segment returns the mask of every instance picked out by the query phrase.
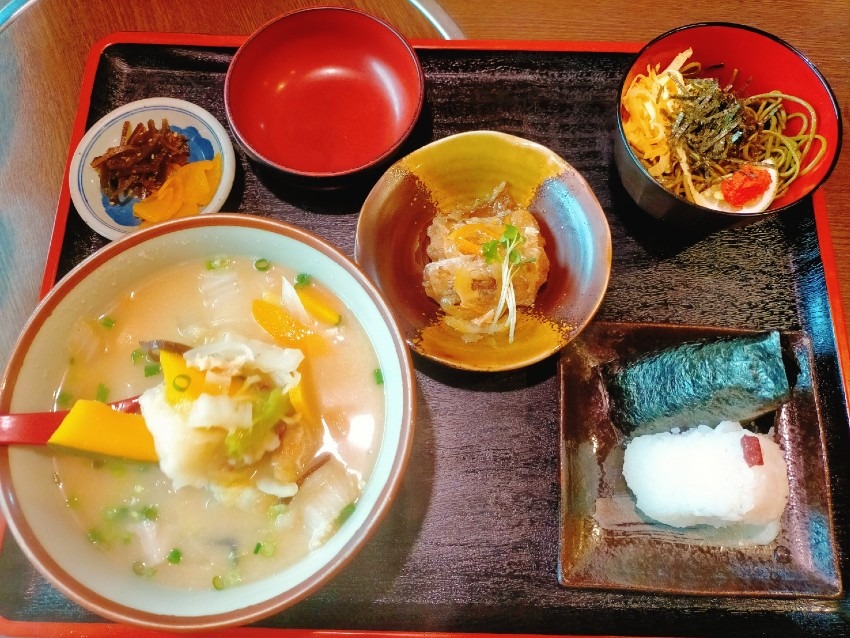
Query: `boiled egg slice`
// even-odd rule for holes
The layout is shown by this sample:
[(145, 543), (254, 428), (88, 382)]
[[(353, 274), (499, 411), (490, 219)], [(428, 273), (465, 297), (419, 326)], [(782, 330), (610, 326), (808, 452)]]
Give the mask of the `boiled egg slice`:
[(766, 189), (741, 205), (734, 205), (727, 201), (723, 192), (723, 184), (724, 180), (733, 178), (737, 173), (730, 174), (703, 191), (697, 191), (694, 185), (686, 154), (680, 146), (676, 150), (683, 173), (685, 189), (689, 199), (694, 203), (703, 207), (724, 212), (741, 213), (759, 213), (767, 209), (775, 197), (778, 187), (778, 172), (770, 161), (745, 165), (741, 167), (740, 171), (747, 169), (767, 172), (770, 179)]
[(750, 164), (750, 170), (766, 171), (770, 178), (770, 182), (764, 191), (742, 205), (736, 206), (727, 201), (723, 191), (723, 181), (731, 179), (734, 173), (727, 176), (701, 192), (691, 192), (695, 203), (704, 207), (719, 211), (737, 213), (757, 213), (765, 211), (770, 205), (775, 197), (778, 187), (778, 171), (770, 164)]

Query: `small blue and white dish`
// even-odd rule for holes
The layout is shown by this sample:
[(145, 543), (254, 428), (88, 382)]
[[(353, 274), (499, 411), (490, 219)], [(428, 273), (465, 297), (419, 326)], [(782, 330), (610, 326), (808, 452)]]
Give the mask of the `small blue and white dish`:
[(220, 153), (222, 161), (222, 176), (216, 191), (209, 203), (199, 213), (217, 212), (221, 209), (231, 189), (235, 173), (235, 155), (230, 137), (219, 121), (202, 107), (180, 99), (159, 97), (138, 100), (119, 107), (96, 122), (81, 139), (71, 159), (68, 179), (71, 199), (82, 219), (95, 231), (108, 239), (116, 239), (139, 228), (141, 220), (132, 214), (137, 197), (113, 205), (101, 190), (98, 172), (91, 165), (92, 160), (120, 143), (123, 124), (129, 120), (131, 127), (153, 120), (158, 128), (165, 118), (171, 128), (187, 137), (190, 151), (189, 162), (210, 159)]

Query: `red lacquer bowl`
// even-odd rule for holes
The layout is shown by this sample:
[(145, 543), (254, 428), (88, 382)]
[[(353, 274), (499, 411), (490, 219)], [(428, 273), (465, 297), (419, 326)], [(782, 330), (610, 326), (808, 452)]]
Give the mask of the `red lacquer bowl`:
[(264, 25), (237, 50), (228, 70), (225, 86), (226, 115), (236, 139), (251, 159), (279, 171), (307, 178), (331, 178), (349, 175), (375, 166), (390, 158), (411, 132), (421, 112), (424, 95), (424, 77), (418, 58), (409, 43), (389, 25), (365, 13), (343, 8), (325, 7), (296, 11), (277, 18)]
[[(701, 77), (716, 77), (722, 86), (731, 81), (733, 70), (738, 72), (732, 88), (741, 98), (775, 90), (809, 101), (816, 113), (818, 133), (825, 137), (827, 145), (826, 153), (811, 171), (798, 177), (791, 185), (785, 195), (774, 200), (765, 213), (754, 214), (759, 217), (782, 210), (798, 202), (825, 182), (837, 163), (842, 139), (842, 124), (837, 100), (826, 79), (803, 54), (776, 36), (749, 26), (726, 23), (699, 23), (680, 27), (663, 34), (648, 43), (639, 53), (623, 80), (619, 95), (623, 95), (637, 73), (646, 74), (648, 66), (666, 68), (676, 55), (690, 47), (694, 50), (690, 61), (701, 62), (702, 68)], [(626, 141), (622, 125), (624, 114), (621, 109), (615, 139), (615, 159), (626, 189), (639, 206), (655, 217), (688, 224), (735, 221), (743, 213), (726, 213), (705, 208), (687, 202), (671, 194), (658, 184), (643, 167)], [(785, 107), (789, 113), (804, 111), (802, 105), (786, 100)]]

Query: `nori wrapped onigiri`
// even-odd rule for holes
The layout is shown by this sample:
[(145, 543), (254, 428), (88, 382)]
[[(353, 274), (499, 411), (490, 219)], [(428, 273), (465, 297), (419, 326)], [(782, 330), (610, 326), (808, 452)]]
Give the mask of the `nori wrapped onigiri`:
[(777, 408), (789, 398), (790, 390), (782, 356), (779, 332), (771, 331), (754, 335), (686, 343), (645, 356), (633, 362), (608, 364), (601, 370), (607, 386), (612, 420), (628, 434), (649, 434), (696, 424), (715, 425), (726, 420), (746, 422)]

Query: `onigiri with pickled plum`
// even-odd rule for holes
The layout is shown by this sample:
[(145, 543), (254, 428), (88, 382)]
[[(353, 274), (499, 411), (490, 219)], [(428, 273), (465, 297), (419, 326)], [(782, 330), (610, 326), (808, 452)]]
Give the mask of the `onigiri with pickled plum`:
[(636, 507), (649, 518), (676, 528), (704, 525), (722, 527), (738, 524), (770, 526), (775, 536), (779, 531), (781, 518), (788, 499), (789, 485), (783, 452), (770, 435), (753, 433), (743, 428), (739, 422), (725, 421), (714, 427), (703, 425), (681, 431), (677, 430), (634, 437), (626, 446), (622, 473), (636, 500)]

